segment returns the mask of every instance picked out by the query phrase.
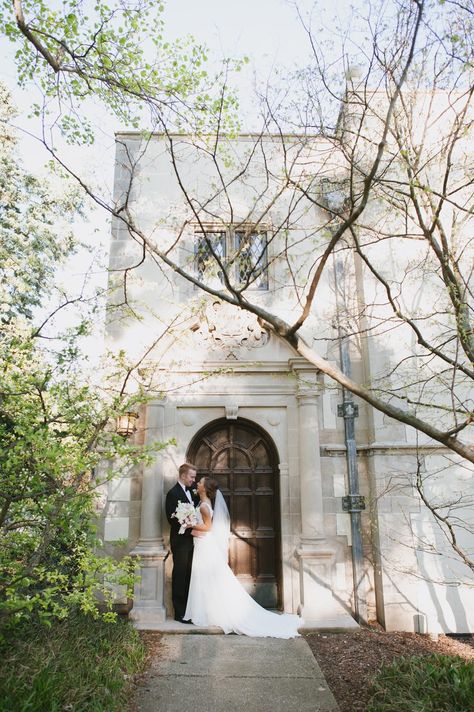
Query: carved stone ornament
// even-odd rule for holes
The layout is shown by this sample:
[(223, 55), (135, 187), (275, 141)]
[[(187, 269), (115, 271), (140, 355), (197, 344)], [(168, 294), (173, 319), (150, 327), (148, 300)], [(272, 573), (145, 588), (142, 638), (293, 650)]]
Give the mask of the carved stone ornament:
[(191, 327), (195, 334), (199, 335), (207, 343), (211, 342), (225, 350), (230, 350), (241, 347), (250, 349), (263, 347), (268, 341), (270, 336), (268, 331), (260, 325), (256, 316), (246, 311), (216, 300), (207, 305), (204, 309), (200, 320)]
[(275, 427), (280, 424), (281, 420), (280, 414), (278, 413), (273, 413), (271, 411), (267, 417), (267, 421), (270, 425)]
[(182, 423), (186, 426), (191, 426), (195, 424), (196, 420), (196, 418), (194, 414), (190, 412), (184, 412), (181, 417)]
[(236, 405), (226, 405), (225, 408), (225, 413), (226, 419), (231, 420), (237, 420), (238, 416), (238, 411), (239, 407)]

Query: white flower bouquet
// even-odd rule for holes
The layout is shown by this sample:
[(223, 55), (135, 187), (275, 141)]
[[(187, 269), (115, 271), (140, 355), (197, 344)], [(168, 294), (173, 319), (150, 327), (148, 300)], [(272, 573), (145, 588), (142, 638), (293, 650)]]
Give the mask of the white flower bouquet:
[(197, 523), (197, 519), (196, 512), (194, 505), (189, 502), (184, 502), (180, 501), (177, 506), (176, 510), (171, 516), (176, 518), (180, 524), (179, 534), (184, 534), (187, 528), (192, 527)]

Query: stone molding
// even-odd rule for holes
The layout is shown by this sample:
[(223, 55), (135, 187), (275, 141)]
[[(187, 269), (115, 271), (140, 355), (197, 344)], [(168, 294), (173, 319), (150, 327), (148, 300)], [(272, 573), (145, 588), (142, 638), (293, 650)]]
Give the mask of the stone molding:
[[(356, 447), (357, 452), (368, 456), (383, 455), (398, 455), (402, 454), (415, 456), (421, 451), (425, 453), (436, 452), (449, 452), (448, 448), (439, 443), (423, 444), (416, 446), (410, 443), (398, 442), (389, 443), (384, 441), (383, 443), (361, 444), (358, 443)], [(334, 457), (345, 456), (347, 447), (343, 444), (334, 444), (323, 444), (320, 446), (321, 456)]]
[(319, 398), (319, 393), (309, 390), (303, 389), (305, 390), (300, 390), (296, 393), (296, 397), (298, 401), (300, 406), (311, 405), (317, 405)]

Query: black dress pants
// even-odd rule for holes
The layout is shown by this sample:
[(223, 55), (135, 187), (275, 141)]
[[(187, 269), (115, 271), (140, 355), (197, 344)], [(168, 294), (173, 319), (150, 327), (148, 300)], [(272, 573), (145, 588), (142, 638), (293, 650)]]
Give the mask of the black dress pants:
[(193, 551), (194, 546), (192, 537), (181, 535), (181, 540), (171, 542), (171, 547), (173, 558), (172, 587), (172, 596), (175, 618), (180, 619), (184, 618), (186, 607), (189, 589), (191, 574)]

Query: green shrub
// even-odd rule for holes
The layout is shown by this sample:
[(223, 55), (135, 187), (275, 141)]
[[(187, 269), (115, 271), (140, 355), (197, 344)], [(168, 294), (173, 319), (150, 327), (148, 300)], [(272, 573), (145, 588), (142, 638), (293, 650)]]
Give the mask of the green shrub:
[[(139, 443), (127, 441), (114, 431), (117, 415), (136, 410), (148, 399), (139, 389), (127, 396), (126, 384), (134, 369), (123, 352), (107, 355), (102, 374), (88, 360), (87, 336), (96, 322), (100, 300), (79, 297), (73, 288), (64, 290), (57, 276), (57, 269), (71, 258), (79, 245), (71, 230), (82, 204), (78, 193), (57, 175), (34, 177), (22, 166), (10, 122), (15, 112), (7, 89), (0, 83), (0, 586), (0, 640), (12, 627), (41, 619), (46, 621), (64, 618), (75, 608), (95, 615), (97, 597), (111, 604), (118, 589), (120, 597), (132, 594), (135, 562), (121, 555), (120, 547), (109, 543), (106, 557), (95, 527), (99, 488), (147, 459), (151, 451), (162, 445), (142, 447)], [(74, 310), (61, 328), (54, 318), (60, 310), (74, 304)]]
[(14, 629), (15, 638), (3, 642), (1, 651), (2, 661), (0, 668), (0, 712), (93, 712), (123, 712), (127, 705), (127, 693), (129, 689), (129, 677), (141, 668), (145, 657), (145, 650), (138, 633), (129, 623), (121, 620), (111, 623), (76, 614), (63, 621), (55, 621), (51, 627), (37, 625)]
[(371, 692), (371, 697), (367, 712), (474, 712), (474, 662), (466, 661), (459, 657), (435, 654), (422, 657), (399, 658), (390, 665), (383, 666), (374, 680)]

